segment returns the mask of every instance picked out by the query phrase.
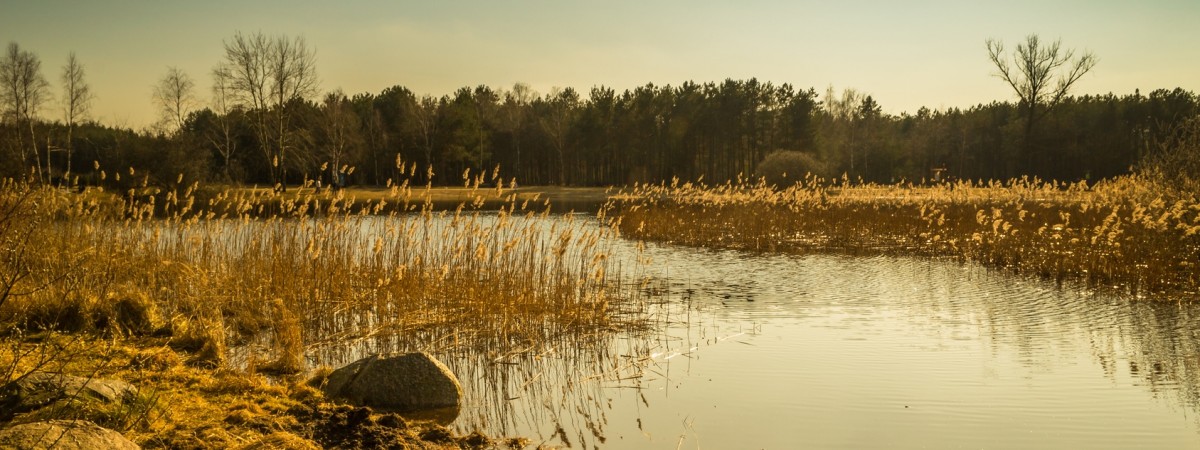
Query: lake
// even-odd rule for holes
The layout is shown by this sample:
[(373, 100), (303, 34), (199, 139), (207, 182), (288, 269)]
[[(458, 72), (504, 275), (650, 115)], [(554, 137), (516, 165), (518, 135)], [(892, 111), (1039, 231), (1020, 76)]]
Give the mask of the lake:
[[(649, 299), (650, 331), (599, 333), (591, 338), (565, 338), (540, 351), (509, 354), (438, 354), (463, 381), (466, 404), (452, 427), (463, 432), (478, 430), (497, 436), (523, 436), (538, 444), (577, 448), (1187, 448), (1200, 447), (1200, 344), (1197, 306), (1086, 290), (1083, 286), (1042, 281), (965, 263), (912, 258), (817, 255), (769, 255), (646, 244), (616, 239), (612, 251), (633, 278), (646, 279), (639, 291)], [(322, 363), (347, 363), (366, 351), (388, 350), (386, 342), (323, 358)]]

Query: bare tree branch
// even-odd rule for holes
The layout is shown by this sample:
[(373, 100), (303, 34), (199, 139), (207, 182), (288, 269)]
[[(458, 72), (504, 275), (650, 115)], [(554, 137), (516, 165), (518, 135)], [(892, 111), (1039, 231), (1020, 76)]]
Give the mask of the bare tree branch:
[(188, 114), (194, 107), (196, 102), (194, 94), (194, 82), (187, 74), (175, 67), (169, 67), (167, 73), (155, 87), (153, 96), (160, 109), (163, 122), (171, 125), (173, 133), (178, 133), (183, 127)]

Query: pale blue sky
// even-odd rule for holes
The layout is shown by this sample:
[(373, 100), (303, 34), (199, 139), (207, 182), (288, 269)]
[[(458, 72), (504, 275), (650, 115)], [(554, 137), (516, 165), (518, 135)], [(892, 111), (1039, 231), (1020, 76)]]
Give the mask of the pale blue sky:
[[(524, 81), (543, 94), (556, 85), (586, 90), (600, 84), (623, 90), (651, 82), (660, 85), (751, 78), (804, 88), (850, 87), (873, 95), (886, 112), (896, 114), (926, 106), (937, 109), (1012, 99), (1011, 91), (993, 73), (983, 42), (991, 36), (1012, 45), (1029, 33), (1039, 33), (1044, 40), (1061, 39), (1065, 47), (1092, 51), (1100, 58), (1097, 68), (1077, 85), (1076, 94), (1128, 93), (1178, 87), (1200, 92), (1200, 0), (1102, 1), (1015, 0), (1011, 1), (647, 1), (570, 2), (566, 1), (186, 1), (0, 1), (0, 43), (16, 42), (41, 57), (44, 74), (58, 97), (61, 67), (72, 49), (84, 65), (95, 96), (92, 116), (105, 123), (140, 128), (155, 120), (150, 90), (170, 65), (178, 67), (197, 80), (198, 96), (207, 101), (211, 68), (222, 59), (222, 42), (238, 31), (304, 36), (316, 50), (321, 89), (376, 93), (391, 85), (404, 85), (419, 94), (447, 95), (458, 87), (482, 84), (505, 89)], [(56, 102), (44, 108), (43, 117), (58, 117), (60, 108)]]

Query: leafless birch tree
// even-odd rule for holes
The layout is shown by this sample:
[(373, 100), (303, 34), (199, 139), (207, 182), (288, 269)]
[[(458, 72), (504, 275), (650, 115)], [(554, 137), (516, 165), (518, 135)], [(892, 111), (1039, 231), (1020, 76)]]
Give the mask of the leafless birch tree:
[[(31, 52), (21, 50), (17, 43), (13, 42), (8, 45), (4, 58), (0, 62), (0, 98), (4, 107), (5, 114), (11, 116), (20, 129), (22, 124), (27, 125), (30, 138), (30, 148), (33, 152), (36, 175), (40, 182), (44, 180), (40, 154), (38, 150), (34, 126), (40, 107), (49, 97), (47, 90), (49, 84), (41, 73), (41, 63), (39, 58)], [(19, 157), (23, 164), (27, 160), (22, 139), (18, 146), (21, 150)]]
[(226, 182), (234, 182), (231, 170), (232, 160), (238, 149), (238, 142), (234, 128), (233, 118), (231, 116), (235, 111), (234, 97), (235, 93), (231, 84), (232, 79), (227, 65), (218, 65), (213, 71), (213, 79), (211, 108), (214, 113), (216, 124), (216, 129), (209, 132), (205, 137), (223, 158), (223, 174)]
[(69, 178), (72, 172), (73, 144), (73, 131), (77, 122), (85, 118), (90, 109), (91, 101), (93, 97), (90, 88), (85, 79), (85, 72), (83, 66), (79, 62), (74, 52), (70, 52), (61, 77), (63, 85), (63, 99), (64, 117), (67, 127), (66, 150), (66, 165), (64, 176), (70, 184)]
[(358, 118), (350, 106), (349, 101), (341, 90), (336, 90), (327, 94), (322, 105), (323, 121), (320, 128), (322, 135), (324, 153), (328, 158), (330, 182), (331, 187), (341, 188), (344, 177), (352, 172), (353, 168), (345, 164), (351, 151), (361, 141)]
[(175, 67), (169, 67), (168, 71), (155, 87), (153, 97), (160, 110), (161, 118), (164, 126), (170, 127), (170, 134), (178, 133), (183, 127), (188, 115), (195, 106), (194, 83), (190, 77), (184, 72)]
[(272, 167), (271, 178), (277, 189), (286, 190), (287, 162), (289, 155), (294, 149), (291, 140), (291, 118), (293, 101), (306, 99), (316, 94), (318, 82), (315, 67), (315, 54), (307, 45), (303, 37), (290, 39), (285, 36), (269, 37), (261, 33), (246, 35), (239, 32), (230, 40), (225, 42), (226, 57), (218, 73), (227, 78), (227, 82), (239, 101), (251, 114), (259, 144)]

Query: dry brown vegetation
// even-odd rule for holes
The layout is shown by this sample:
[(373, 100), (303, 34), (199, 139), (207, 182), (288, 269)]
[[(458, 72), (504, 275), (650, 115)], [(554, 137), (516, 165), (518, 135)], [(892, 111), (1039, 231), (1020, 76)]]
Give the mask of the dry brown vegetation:
[(1142, 176), (1128, 176), (1090, 186), (1084, 183), (1067, 184), (1026, 179), (987, 183), (956, 182), (930, 186), (861, 184), (843, 180), (826, 181), (812, 176), (786, 189), (746, 181), (714, 185), (698, 183), (640, 186), (627, 193), (620, 210), (622, 232), (634, 237), (697, 246), (785, 252), (825, 252), (910, 254), (959, 258), (1060, 280), (1080, 277), (1095, 286), (1119, 286), (1135, 293), (1195, 297), (1200, 273), (1200, 203), (1192, 192), (1174, 190)]
[(100, 404), (68, 398), (42, 409), (16, 416), (13, 424), (60, 418), (84, 419), (120, 432), (145, 448), (202, 449), (424, 448), (433, 449), (492, 448), (507, 444), (478, 435), (456, 436), (447, 429), (431, 423), (411, 422), (395, 414), (324, 403), (318, 389), (299, 381), (281, 381), (241, 370), (203, 368), (188, 364), (189, 354), (172, 349), (164, 338), (136, 338), (117, 342), (76, 334), (41, 333), (33, 340), (8, 339), (0, 352), (0, 361), (15, 361), (18, 373), (33, 370), (78, 373), (90, 377), (124, 379), (141, 388), (134, 402), (118, 404)]
[[(0, 327), (14, 350), (2, 354), (5, 382), (55, 362), (60, 371), (81, 372), (81, 367), (62, 367), (64, 361), (108, 358), (95, 352), (61, 352), (43, 359), (45, 344), (27, 341), (24, 336), (66, 333), (79, 339), (151, 340), (207, 378), (226, 373), (253, 378), (255, 373), (290, 374), (306, 369), (325, 346), (402, 335), (405, 348), (447, 353), (466, 351), (503, 355), (538, 351), (539, 345), (571, 335), (589, 335), (640, 326), (638, 299), (618, 292), (619, 274), (610, 268), (607, 242), (613, 230), (570, 215), (550, 215), (547, 204), (535, 196), (519, 197), (502, 186), (480, 190), (477, 177), (461, 191), (471, 200), (452, 210), (437, 210), (429, 190), (399, 184), (367, 201), (327, 190), (305, 189), (287, 194), (237, 189), (201, 194), (196, 186), (172, 192), (144, 186), (120, 193), (77, 193), (9, 181), (0, 186)], [(160, 435), (169, 429), (160, 422), (130, 424), (133, 434)], [(204, 423), (182, 425), (199, 444), (211, 440), (199, 432), (209, 415), (186, 414)], [(489, 199), (502, 199), (504, 207), (492, 212), (477, 210)], [(185, 436), (173, 436), (166, 446), (179, 444)], [(288, 427), (257, 427), (264, 433)], [(276, 398), (290, 397), (289, 392), (274, 392)], [(206, 382), (186, 381), (189, 389)]]
[[(1192, 193), (1147, 177), (1129, 176), (1089, 186), (1024, 179), (1009, 182), (877, 185), (809, 177), (787, 189), (745, 181), (706, 186), (702, 182), (637, 187), (616, 197), (620, 215), (600, 211), (600, 221), (551, 214), (543, 191), (504, 185), (493, 175), (489, 189), (478, 176), (456, 189), (413, 188), (402, 182), (383, 190), (322, 190), (310, 185), (282, 194), (273, 190), (184, 188), (170, 192), (145, 185), (117, 193), (94, 189), (82, 194), (10, 181), (0, 187), (0, 339), (0, 377), (6, 382), (36, 370), (122, 378), (144, 387), (139, 403), (121, 410), (72, 412), (117, 429), (151, 447), (296, 446), (358, 432), (335, 428), (397, 421), (321, 404), (318, 392), (298, 381), (269, 382), (261, 374), (294, 374), (313, 365), (315, 357), (354, 343), (399, 336), (404, 349), (485, 354), (495, 361), (569, 342), (585, 342), (608, 332), (646, 327), (647, 300), (627, 291), (607, 246), (617, 230), (635, 237), (689, 245), (785, 252), (895, 253), (960, 258), (1061, 280), (1081, 277), (1096, 286), (1120, 286), (1135, 292), (1194, 297), (1200, 273), (1200, 203)], [(449, 445), (474, 445), (450, 437), (443, 428), (418, 428), (403, 433)], [(595, 190), (557, 191), (592, 203), (607, 196)]]

